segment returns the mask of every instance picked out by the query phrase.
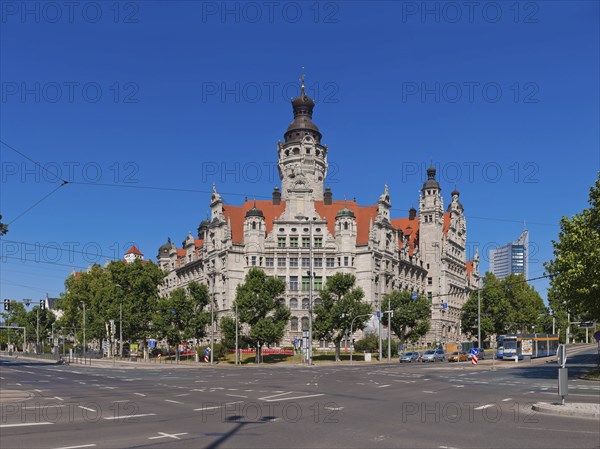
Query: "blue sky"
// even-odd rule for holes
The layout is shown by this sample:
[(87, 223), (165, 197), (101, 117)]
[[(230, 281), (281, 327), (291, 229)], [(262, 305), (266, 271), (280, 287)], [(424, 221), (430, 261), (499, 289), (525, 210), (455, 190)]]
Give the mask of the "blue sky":
[[(270, 7), (261, 2), (80, 2), (71, 9), (60, 2), (2, 2), (0, 46), (2, 170), (0, 210), (11, 231), (2, 239), (1, 297), (14, 299), (58, 296), (71, 269), (121, 255), (133, 240), (149, 259), (170, 236), (178, 245), (206, 214), (213, 181), (228, 203), (240, 204), (245, 196), (268, 197), (277, 183), (276, 145), (292, 118), (289, 98), (296, 95), (301, 67), (305, 67), (308, 93), (317, 100), (314, 117), (329, 148), (330, 171), (328, 181), (337, 199), (354, 198), (361, 204), (374, 204), (388, 182), (395, 217), (406, 216), (411, 205), (416, 207), (427, 164), (435, 161), (446, 204), (456, 183), (467, 215), (469, 251), (479, 246), (486, 271), (488, 248), (517, 238), (526, 220), (532, 246), (530, 278), (543, 274), (542, 262), (550, 258), (560, 216), (574, 214), (587, 206), (588, 191), (599, 169), (599, 9), (597, 1), (481, 2), (471, 10), (461, 2), (277, 2)], [(27, 210), (61, 184), (32, 160), (73, 183), (60, 188), (32, 209)], [(533, 283), (545, 298), (547, 281)]]

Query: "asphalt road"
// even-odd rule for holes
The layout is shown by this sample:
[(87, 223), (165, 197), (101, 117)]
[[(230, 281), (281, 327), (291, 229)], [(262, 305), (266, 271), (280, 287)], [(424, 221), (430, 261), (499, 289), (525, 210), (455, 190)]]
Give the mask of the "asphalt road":
[[(556, 402), (557, 365), (540, 360), (533, 363), (496, 362), (497, 369), (492, 371), (488, 361), (476, 367), (466, 364), (398, 364), (340, 366), (196, 367), (93, 367), (54, 365), (6, 358), (0, 360), (0, 385), (3, 396), (14, 398), (1, 402), (0, 443), (1, 448), (132, 448), (136, 447), (211, 448), (225, 447), (246, 448), (365, 447), (438, 448), (600, 448), (600, 427), (598, 420), (538, 414), (530, 409), (531, 402)], [(600, 383), (575, 379), (570, 382), (569, 400), (576, 402), (600, 402)], [(596, 363), (596, 347), (588, 346), (569, 356), (568, 366), (572, 377)]]

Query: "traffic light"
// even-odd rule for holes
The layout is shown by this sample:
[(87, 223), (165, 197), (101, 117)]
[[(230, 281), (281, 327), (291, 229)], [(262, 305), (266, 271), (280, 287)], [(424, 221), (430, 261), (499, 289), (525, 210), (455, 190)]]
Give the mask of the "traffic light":
[(4, 303), (3, 301), (4, 306), (4, 310), (6, 311), (10, 311), (10, 300), (8, 299), (4, 299)]
[(45, 300), (44, 301), (43, 299), (39, 301), (39, 306), (41, 310), (45, 310), (46, 307)]

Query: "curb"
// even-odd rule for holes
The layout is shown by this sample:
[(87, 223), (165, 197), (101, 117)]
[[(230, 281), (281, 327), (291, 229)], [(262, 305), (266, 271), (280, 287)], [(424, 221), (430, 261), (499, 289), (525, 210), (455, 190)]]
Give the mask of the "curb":
[(591, 418), (600, 418), (600, 406), (597, 412), (593, 411), (586, 412), (581, 410), (577, 410), (569, 407), (569, 405), (576, 405), (574, 404), (570, 404), (564, 405), (553, 403), (543, 403), (539, 402), (532, 405), (532, 410), (542, 413), (572, 417)]

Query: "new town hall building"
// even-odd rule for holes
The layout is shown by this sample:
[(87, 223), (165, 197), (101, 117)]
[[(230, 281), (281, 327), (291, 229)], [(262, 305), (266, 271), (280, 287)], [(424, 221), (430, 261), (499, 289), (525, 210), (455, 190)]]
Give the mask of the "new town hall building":
[[(214, 294), (218, 317), (231, 313), (237, 285), (242, 282), (250, 267), (258, 267), (286, 282), (287, 290), (281, 299), (293, 313), (283, 345), (288, 345), (307, 328), (311, 291), (314, 304), (320, 302), (319, 293), (328, 277), (338, 272), (352, 273), (376, 312), (386, 292), (404, 289), (431, 297), (432, 304), (432, 327), (424, 342), (453, 341), (460, 337), (460, 311), (471, 290), (479, 284), (478, 256), (472, 261), (466, 262), (466, 222), (458, 191), (453, 191), (446, 210), (434, 167), (430, 168), (419, 199), (419, 212), (412, 208), (407, 217), (392, 218), (391, 212), (392, 202), (386, 185), (375, 204), (362, 206), (353, 201), (334, 200), (330, 189), (324, 187), (328, 166), (329, 148), (322, 143), (322, 134), (312, 119), (315, 103), (306, 93), (302, 84), (301, 94), (292, 101), (294, 118), (277, 147), (278, 163), (281, 188), (275, 187), (271, 200), (247, 201), (241, 205), (226, 204), (214, 186), (210, 201), (211, 217), (200, 223), (197, 236), (189, 234), (179, 249), (170, 240), (158, 249), (158, 264), (169, 273), (161, 289), (162, 296), (194, 280), (206, 284)], [(313, 277), (312, 290), (309, 275), (312, 269)]]

